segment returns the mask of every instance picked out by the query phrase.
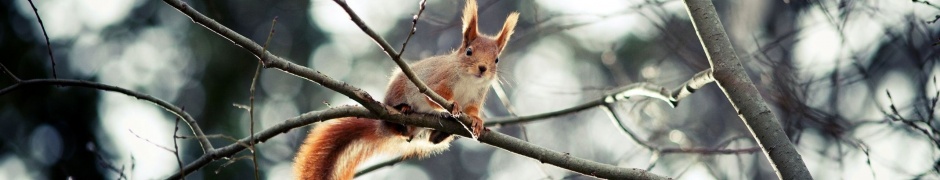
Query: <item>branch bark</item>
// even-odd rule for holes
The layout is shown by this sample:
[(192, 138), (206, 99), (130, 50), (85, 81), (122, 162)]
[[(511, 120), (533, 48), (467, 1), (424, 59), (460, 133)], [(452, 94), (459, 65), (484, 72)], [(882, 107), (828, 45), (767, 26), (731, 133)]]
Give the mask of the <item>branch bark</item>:
[(800, 155), (784, 132), (776, 117), (768, 107), (755, 86), (747, 75), (743, 66), (739, 60), (719, 19), (711, 0), (684, 0), (688, 12), (711, 65), (716, 81), (762, 149), (780, 179), (812, 179)]
[[(82, 87), (114, 92), (123, 94), (151, 102), (169, 111), (178, 117), (183, 119), (190, 127), (200, 143), (205, 153), (210, 153), (214, 148), (208, 140), (196, 121), (187, 113), (181, 108), (162, 100), (149, 95), (114, 86), (93, 82), (77, 80), (59, 79), (33, 79), (29, 80), (23, 80), (0, 90), (0, 96), (1, 96), (25, 86), (50, 85), (65, 86)], [(4, 67), (2, 70), (12, 76), (14, 74)]]
[(676, 107), (680, 101), (695, 91), (714, 81), (711, 69), (706, 69), (696, 74), (680, 86), (669, 92), (661, 86), (649, 83), (634, 83), (618, 88), (597, 99), (575, 106), (557, 111), (533, 115), (514, 117), (500, 117), (488, 119), (491, 121), (484, 124), (487, 126), (503, 126), (530, 122), (534, 121), (582, 111), (598, 106), (612, 104), (629, 98), (633, 96), (643, 96), (661, 100), (668, 103), (673, 107)]
[(312, 81), (348, 97), (372, 111), (388, 113), (393, 110), (384, 106), (380, 102), (376, 101), (366, 92), (358, 88), (351, 86), (344, 82), (333, 79), (319, 72), (291, 62), (268, 52), (262, 46), (221, 24), (191, 8), (188, 4), (179, 0), (164, 0), (164, 2), (180, 11), (195, 22), (218, 34), (218, 35), (231, 41), (235, 44), (245, 49), (260, 59), (266, 68), (275, 68), (296, 76)]
[[(395, 62), (410, 81), (417, 86), (419, 91), (427, 96), (433, 101), (442, 107), (449, 110), (453, 109), (453, 103), (449, 102), (444, 98), (433, 91), (419, 78), (401, 58), (401, 54), (393, 49), (391, 45), (364, 23), (359, 16), (347, 5), (345, 0), (334, 0), (334, 2), (340, 6), (350, 16), (350, 20), (355, 23), (358, 27), (378, 44), (387, 55), (391, 57), (394, 62)], [(419, 13), (415, 17), (414, 21), (415, 23), (411, 30), (415, 30), (417, 19), (423, 10), (425, 1), (419, 4)], [(407, 41), (402, 45), (402, 51), (407, 44)]]
[[(281, 123), (261, 131), (250, 137), (243, 138), (233, 143), (206, 154), (200, 157), (183, 168), (183, 174), (189, 174), (216, 160), (234, 156), (237, 153), (246, 149), (245, 144), (249, 144), (253, 139), (257, 143), (261, 143), (268, 139), (296, 128), (317, 122), (344, 117), (356, 117), (377, 119), (404, 124), (430, 128), (467, 137), (471, 136), (459, 123), (438, 116), (419, 114), (388, 114), (380, 115), (358, 106), (341, 106), (325, 110), (309, 112), (286, 120)], [(571, 156), (565, 153), (549, 150), (513, 137), (497, 132), (489, 132), (481, 135), (479, 141), (491, 145), (550, 164), (586, 175), (606, 179), (669, 179), (644, 170), (635, 168), (624, 168), (595, 162)], [(175, 173), (167, 179), (180, 179), (179, 173)]]

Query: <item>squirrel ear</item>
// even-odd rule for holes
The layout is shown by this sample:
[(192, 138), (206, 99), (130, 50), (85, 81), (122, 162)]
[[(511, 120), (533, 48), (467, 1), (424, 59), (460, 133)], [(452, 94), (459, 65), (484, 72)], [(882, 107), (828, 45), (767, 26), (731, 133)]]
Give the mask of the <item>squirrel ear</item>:
[(507, 18), (502, 29), (499, 33), (496, 38), (497, 45), (500, 52), (501, 52), (508, 43), (509, 40), (514, 31), (514, 29), (516, 25), (518, 20), (519, 14), (518, 12), (512, 12)]
[(478, 25), (477, 9), (476, 0), (467, 0), (466, 3), (465, 8), (463, 12), (463, 42), (463, 46), (469, 45), (471, 41), (476, 39), (478, 35), (478, 30), (477, 23)]

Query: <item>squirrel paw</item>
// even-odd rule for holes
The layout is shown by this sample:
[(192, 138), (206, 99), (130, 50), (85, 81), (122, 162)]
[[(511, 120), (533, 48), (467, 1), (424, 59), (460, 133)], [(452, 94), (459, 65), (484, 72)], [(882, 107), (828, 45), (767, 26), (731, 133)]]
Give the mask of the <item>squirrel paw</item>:
[(447, 119), (451, 119), (458, 120), (460, 116), (464, 115), (463, 114), (458, 112), (459, 113), (454, 114), (449, 112), (440, 111), (438, 115), (443, 118)]
[(408, 114), (413, 113), (412, 109), (411, 108), (408, 104), (403, 103), (401, 104), (395, 105), (393, 108), (397, 110), (403, 114)]
[(453, 105), (452, 109), (450, 111), (454, 117), (458, 117), (463, 113), (460, 110), (460, 108), (458, 104), (459, 103), (454, 102)]
[(482, 134), (483, 130), (485, 129), (484, 124), (482, 120), (474, 119), (471, 123), (471, 130), (473, 135), (472, 135), (475, 139), (479, 138)]

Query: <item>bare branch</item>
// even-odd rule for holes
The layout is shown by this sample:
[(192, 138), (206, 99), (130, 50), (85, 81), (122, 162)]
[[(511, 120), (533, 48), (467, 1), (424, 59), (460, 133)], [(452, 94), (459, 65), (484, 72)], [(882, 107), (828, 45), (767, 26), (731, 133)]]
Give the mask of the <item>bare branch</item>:
[[(236, 137), (229, 136), (222, 134), (210, 134), (208, 135), (199, 137), (195, 136), (175, 136), (175, 138), (182, 139), (198, 138), (217, 139), (223, 139), (228, 140), (232, 142), (239, 143), (239, 139), (235, 138)], [(250, 146), (247, 144), (238, 144), (247, 148)]]
[(406, 158), (400, 156), (395, 158), (391, 159), (385, 161), (371, 166), (356, 172), (355, 177), (359, 177), (360, 176), (371, 172), (382, 168), (384, 167), (393, 165), (404, 161), (405, 159)]
[(218, 174), (222, 169), (223, 168), (236, 162), (239, 160), (246, 159), (252, 159), (252, 156), (247, 156), (241, 156), (233, 158), (228, 159), (228, 161), (227, 161), (218, 167), (214, 172), (214, 173)]
[[(420, 92), (428, 96), (429, 98), (442, 107), (448, 110), (452, 110), (453, 104), (442, 97), (428, 87), (411, 69), (406, 62), (401, 59), (401, 55), (393, 49), (389, 43), (382, 38), (365, 24), (353, 10), (346, 4), (345, 0), (334, 0), (334, 2), (344, 9), (350, 17), (351, 20), (365, 33), (371, 38), (390, 56), (412, 83), (414, 83)], [(424, 9), (419, 7), (419, 14)]]
[(750, 147), (752, 148), (734, 149), (724, 149), (702, 148), (698, 148), (686, 149), (676, 148), (662, 149), (658, 151), (665, 154), (668, 153), (691, 154), (713, 155), (714, 154), (748, 154), (757, 152), (761, 151), (760, 147)]
[(44, 24), (41, 18), (38, 13), (38, 9), (37, 9), (32, 1), (33, 0), (28, 0), (34, 12), (41, 27), (47, 46), (48, 54), (49, 54), (52, 67), (53, 77), (55, 79), (57, 79), (56, 68), (55, 70), (56, 64), (52, 50), (52, 49), (48, 36), (44, 27)]
[(265, 50), (262, 46), (222, 25), (217, 22), (193, 9), (187, 4), (179, 0), (164, 0), (164, 2), (178, 10), (196, 23), (201, 25), (223, 37), (242, 47), (263, 61), (265, 68), (276, 68), (288, 73), (317, 83), (323, 86), (340, 93), (348, 97), (362, 105), (366, 108), (377, 113), (389, 113), (395, 111), (389, 107), (387, 107), (375, 100), (366, 92), (358, 88), (351, 86), (344, 82), (333, 79), (319, 72), (291, 62), (280, 57), (276, 56)]
[[(259, 62), (253, 77), (252, 80), (249, 91), (250, 91), (250, 101), (248, 110), (249, 112), (249, 124), (250, 128), (249, 130), (249, 134), (254, 134), (254, 114), (255, 110), (254, 106), (256, 87), (258, 77), (259, 77), (264, 60), (259, 58)], [(251, 154), (251, 159), (253, 164), (254, 176), (256, 180), (260, 179), (259, 176), (257, 160), (257, 153), (259, 153), (252, 142), (254, 141), (249, 141), (249, 147)], [(277, 17), (274, 17), (269, 34), (262, 49), (263, 51), (267, 51), (269, 43), (275, 32), (275, 26), (277, 22)]]
[(617, 125), (621, 132), (625, 134), (637, 143), (643, 146), (652, 151), (656, 151), (656, 148), (645, 141), (640, 139), (637, 135), (623, 125), (611, 106), (610, 104), (604, 104), (602, 108), (608, 116), (610, 120), (611, 120), (613, 124)]
[(581, 111), (598, 106), (608, 104), (612, 104), (627, 99), (632, 96), (646, 96), (665, 101), (674, 107), (683, 99), (698, 89), (714, 81), (711, 74), (711, 69), (707, 69), (696, 74), (682, 85), (674, 90), (670, 93), (660, 86), (649, 83), (635, 83), (624, 86), (597, 99), (583, 104), (557, 111), (534, 115), (515, 117), (506, 117), (492, 118), (484, 124), (487, 126), (502, 126), (529, 122), (537, 120), (555, 117)]
[[(294, 128), (306, 125), (318, 121), (350, 116), (380, 119), (398, 123), (438, 129), (448, 133), (471, 137), (473, 136), (456, 122), (435, 116), (417, 115), (406, 116), (399, 113), (393, 109), (372, 99), (368, 93), (340, 81), (335, 80), (314, 70), (297, 65), (271, 54), (255, 43), (192, 9), (185, 3), (178, 0), (163, 0), (168, 4), (172, 6), (191, 18), (197, 23), (202, 25), (241, 46), (262, 59), (267, 67), (273, 67), (318, 83), (324, 86), (347, 96), (363, 105), (365, 109), (348, 106), (320, 111), (306, 113), (254, 134), (250, 137), (244, 138), (235, 143), (208, 152), (184, 168), (184, 175), (199, 169), (209, 163), (224, 157), (229, 157), (245, 149), (241, 144), (248, 141), (263, 141)], [(518, 139), (496, 132), (481, 134), (479, 141), (499, 147), (561, 167), (592, 176), (604, 178), (621, 179), (625, 178), (662, 179), (666, 178), (639, 169), (631, 168), (623, 168), (589, 161), (539, 147)], [(391, 55), (397, 55), (385, 41), (378, 41), (384, 50)], [(399, 59), (396, 59), (400, 67), (407, 68), (406, 64)], [(176, 179), (179, 174), (175, 174), (169, 179)], [(344, 5), (344, 2), (337, 0), (338, 4)], [(351, 13), (351, 17), (358, 19), (355, 15)], [(368, 34), (372, 31), (364, 28)], [(414, 76), (408, 76), (415, 82)], [(345, 10), (351, 12), (346, 5)], [(434, 101), (444, 100), (439, 98)]]
[(4, 73), (11, 77), (12, 81), (13, 79), (15, 83), (19, 83), (21, 80), (14, 74), (2, 64), (0, 64), (0, 70), (1, 68), (3, 72), (4, 70)]
[[(98, 164), (107, 169), (113, 171), (119, 175), (120, 176), (116, 179), (127, 179), (127, 177), (123, 170), (124, 169), (123, 165), (121, 169), (119, 169), (104, 158), (98, 151), (94, 150), (93, 151), (93, 152), (98, 161)], [(133, 157), (132, 155), (132, 159), (133, 161)]]
[(419, 8), (418, 12), (414, 16), (412, 20), (412, 26), (410, 30), (410, 32), (402, 45), (400, 50), (396, 57), (394, 58), (399, 59), (400, 59), (408, 43), (416, 31), (416, 26), (420, 17), (425, 9), (427, 0), (421, 0), (419, 4)]
[(508, 99), (509, 98), (507, 94), (505, 89), (500, 82), (497, 82), (492, 84), (493, 89), (498, 98), (505, 108), (508, 113), (512, 116), (519, 116), (514, 112), (516, 112), (512, 105), (511, 104)]
[(142, 137), (132, 131), (133, 130), (128, 129), (129, 132), (139, 139), (143, 140), (155, 146), (172, 153), (176, 153), (177, 152), (167, 147), (157, 144), (153, 142), (148, 139)]
[(126, 89), (114, 86), (93, 82), (79, 80), (57, 79), (32, 79), (30, 80), (24, 80), (2, 89), (0, 89), (0, 96), (4, 95), (13, 91), (17, 90), (21, 87), (29, 86), (44, 85), (66, 86), (81, 87), (120, 93), (140, 99), (151, 102), (159, 106), (172, 113), (178, 117), (184, 119), (185, 121), (190, 127), (197, 138), (206, 154), (214, 149), (210, 142), (205, 138), (200, 138), (206, 136), (198, 124), (191, 116), (180, 108), (160, 99), (151, 96)]
[[(258, 132), (251, 137), (242, 138), (239, 142), (222, 147), (211, 153), (207, 153), (189, 164), (184, 169), (185, 175), (195, 171), (213, 161), (226, 157), (230, 157), (247, 148), (238, 144), (252, 140), (260, 142), (296, 128), (316, 122), (345, 117), (358, 117), (384, 120), (397, 123), (437, 129), (445, 132), (469, 137), (469, 132), (463, 130), (463, 128), (458, 122), (450, 121), (442, 117), (422, 114), (395, 114), (377, 115), (363, 108), (355, 106), (341, 106), (325, 110), (308, 112), (296, 117), (291, 118), (269, 128)], [(617, 179), (665, 179), (665, 178), (640, 169), (632, 168), (622, 168), (611, 165), (603, 164), (571, 156), (567, 154), (546, 149), (498, 132), (489, 132), (481, 135), (479, 141), (525, 156), (536, 159), (541, 162), (551, 164), (590, 176), (602, 178)], [(168, 179), (176, 179), (179, 174), (174, 174)]]
[(721, 23), (719, 17), (711, 0), (684, 0), (688, 13), (691, 18), (697, 34), (712, 67), (715, 79), (720, 87), (760, 146), (780, 179), (812, 179), (801, 156), (784, 132), (775, 115), (768, 107), (755, 86), (746, 73), (744, 67), (739, 60)]
[(673, 104), (672, 103), (673, 107), (677, 106), (679, 100), (684, 98), (693, 93), (697, 90), (700, 89), (706, 85), (711, 83), (715, 81), (711, 67), (694, 75), (691, 79), (687, 81), (679, 88), (673, 90), (672, 97), (676, 100)]
[[(183, 170), (183, 164), (179, 154), (180, 154), (178, 143), (176, 136), (178, 132), (179, 128), (179, 124), (180, 118), (175, 118), (175, 125), (173, 137), (174, 145), (174, 153), (176, 157), (178, 164), (180, 172), (180, 179), (185, 180), (185, 177), (182, 170)], [(132, 165), (132, 171), (134, 168), (133, 167)], [(133, 160), (133, 155), (132, 158)]]

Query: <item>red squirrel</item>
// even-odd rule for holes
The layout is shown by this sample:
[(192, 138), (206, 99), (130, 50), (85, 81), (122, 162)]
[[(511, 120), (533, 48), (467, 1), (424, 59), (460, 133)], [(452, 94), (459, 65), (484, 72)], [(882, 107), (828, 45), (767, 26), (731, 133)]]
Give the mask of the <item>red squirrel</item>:
[[(348, 117), (323, 122), (312, 130), (301, 147), (295, 159), (294, 172), (299, 179), (337, 179), (348, 180), (354, 177), (356, 166), (365, 159), (380, 153), (400, 153), (404, 158), (415, 157), (423, 157), (447, 150), (450, 142), (454, 139), (452, 135), (425, 128), (404, 125), (372, 119)], [(472, 121), (470, 129), (474, 135), (479, 135), (484, 129), (480, 113), (487, 92), (496, 75), (498, 57), (508, 43), (518, 19), (519, 13), (513, 12), (507, 18), (502, 29), (495, 37), (478, 33), (477, 5), (475, 0), (467, 0), (463, 13), (462, 40), (461, 47), (448, 54), (426, 58), (410, 65), (415, 74), (435, 92), (454, 104), (454, 113), (466, 114)], [(399, 71), (394, 72), (388, 87), (384, 103), (393, 106), (401, 112), (408, 113), (450, 114), (443, 108), (418, 91), (417, 87)]]

